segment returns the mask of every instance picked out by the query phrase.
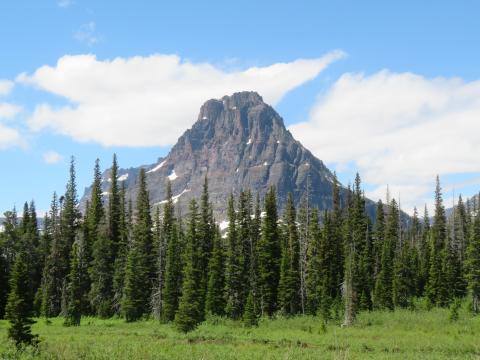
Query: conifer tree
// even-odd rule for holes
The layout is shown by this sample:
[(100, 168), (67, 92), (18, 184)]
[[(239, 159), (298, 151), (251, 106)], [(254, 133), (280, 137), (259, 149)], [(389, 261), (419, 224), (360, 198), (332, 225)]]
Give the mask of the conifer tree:
[(449, 302), (449, 284), (446, 275), (446, 270), (447, 246), (446, 242), (447, 238), (446, 219), (439, 178), (438, 175), (436, 179), (435, 202), (435, 212), (434, 221), (431, 230), (430, 257), (430, 263), (429, 276), (426, 294), (429, 301), (432, 305), (446, 306)]
[(162, 226), (163, 226), (163, 234), (166, 238), (167, 248), (165, 270), (165, 286), (162, 310), (163, 312), (162, 317), (163, 321), (170, 321), (174, 320), (175, 314), (178, 308), (181, 286), (181, 279), (182, 263), (179, 239), (179, 231), (177, 222), (174, 215), (174, 207), (170, 181), (168, 181), (166, 190), (167, 196), (166, 202), (164, 206)]
[[(89, 274), (91, 283), (90, 288), (89, 295), (92, 308), (96, 315), (102, 318), (107, 318), (111, 316), (113, 312), (113, 306), (112, 302), (113, 294), (113, 246), (103, 204), (101, 184), (101, 173), (98, 158), (95, 163), (91, 199), (88, 210), (89, 212), (87, 219), (87, 238), (88, 250), (87, 259), (91, 259), (91, 265), (89, 270)], [(113, 176), (117, 175), (112, 173), (112, 183), (114, 183)]]
[(251, 327), (259, 325), (258, 324), (258, 317), (257, 310), (255, 306), (254, 297), (252, 291), (250, 290), (248, 294), (245, 306), (245, 310), (243, 315), (243, 319), (244, 323), (247, 327)]
[(480, 313), (480, 211), (478, 211), (472, 224), (472, 229), (467, 254), (467, 272), (468, 286), (471, 293), (472, 299), (472, 309), (475, 314)]
[(111, 175), (111, 179), (109, 195), (108, 210), (108, 233), (112, 246), (112, 262), (117, 256), (118, 249), (121, 245), (122, 239), (122, 207), (125, 207), (121, 203), (122, 199), (121, 190), (118, 185), (118, 166), (116, 153), (113, 156)]
[(309, 235), (308, 242), (307, 266), (306, 273), (306, 314), (315, 315), (320, 306), (321, 296), (322, 277), (321, 276), (321, 236), (322, 238), (319, 222), (318, 212), (315, 208), (311, 210), (310, 215), (308, 234)]
[(7, 211), (3, 214), (5, 219), (3, 223), (4, 229), (3, 233), (0, 234), (2, 243), (1, 250), (2, 259), (0, 262), (3, 263), (3, 274), (4, 280), (3, 285), (0, 289), (0, 318), (3, 318), (7, 299), (9, 291), (9, 278), (13, 265), (19, 241), (19, 235), (17, 214), (15, 208), (11, 211)]
[(258, 247), (258, 243), (260, 239), (261, 233), (261, 206), (259, 194), (256, 194), (255, 204), (252, 221), (250, 223), (250, 261), (249, 278), (248, 282), (253, 299), (253, 304), (255, 309), (255, 313), (258, 314), (260, 306), (259, 305), (259, 292), (258, 259), (258, 255), (257, 251)]
[(277, 290), (279, 279), (280, 256), (281, 252), (280, 243), (276, 198), (276, 190), (272, 186), (267, 193), (265, 199), (265, 216), (262, 223), (262, 233), (257, 246), (258, 262), (260, 306), (261, 314), (272, 316), (277, 309)]
[(241, 287), (240, 298), (242, 303), (244, 304), (249, 293), (251, 284), (252, 258), (253, 254), (252, 249), (253, 244), (251, 238), (252, 224), (251, 194), (247, 191), (241, 191), (238, 200), (238, 209), (236, 218), (237, 222), (237, 239), (241, 254), (241, 282), (246, 285)]
[(243, 312), (243, 299), (242, 297), (244, 284), (242, 280), (243, 270), (243, 266), (242, 247), (238, 239), (236, 215), (233, 194), (230, 194), (228, 202), (228, 228), (226, 244), (225, 275), (225, 287), (226, 305), (225, 310), (228, 316), (233, 319), (239, 319)]
[(204, 316), (206, 294), (208, 283), (208, 264), (212, 250), (213, 239), (214, 235), (214, 224), (208, 189), (208, 178), (205, 176), (202, 194), (200, 201), (200, 217), (198, 227), (199, 244), (200, 268), (201, 275), (199, 287), (201, 291), (200, 293), (201, 315), (202, 320)]
[(43, 271), (42, 286), (42, 299), (41, 312), (47, 318), (59, 315), (61, 308), (61, 302), (63, 282), (68, 272), (68, 259), (64, 256), (68, 249), (66, 241), (61, 232), (59, 205), (56, 193), (54, 193), (51, 205), (50, 213), (46, 231), (50, 240), (50, 249), (45, 261), (45, 266)]
[(298, 222), (299, 244), (299, 263), (300, 285), (300, 303), (301, 313), (305, 314), (306, 309), (307, 293), (306, 285), (307, 279), (308, 250), (309, 246), (308, 238), (309, 234), (308, 230), (309, 220), (308, 218), (310, 214), (309, 201), (304, 197), (301, 201), (298, 214)]
[(394, 306), (393, 297), (393, 285), (395, 248), (398, 239), (399, 223), (399, 211), (395, 199), (392, 199), (389, 205), (385, 229), (385, 236), (382, 248), (380, 270), (376, 280), (374, 293), (375, 307), (379, 309), (386, 309), (393, 310)]
[(60, 226), (61, 234), (65, 247), (63, 250), (62, 256), (67, 260), (67, 270), (63, 275), (64, 280), (68, 273), (68, 261), (70, 253), (70, 250), (75, 240), (80, 218), (80, 213), (78, 209), (78, 198), (76, 184), (75, 161), (73, 155), (70, 162), (69, 177), (65, 194), (61, 203), (61, 213)]
[(381, 264), (382, 252), (384, 240), (385, 230), (385, 217), (384, 206), (382, 200), (379, 200), (377, 204), (376, 213), (376, 219), (373, 231), (373, 248), (374, 266), (373, 273), (375, 280), (380, 272)]
[(88, 275), (88, 265), (86, 262), (86, 245), (82, 234), (79, 234), (75, 242), (72, 247), (70, 265), (70, 272), (68, 276), (67, 295), (67, 313), (65, 318), (64, 325), (69, 326), (79, 326), (81, 321), (81, 316), (85, 309)]
[(195, 200), (192, 200), (190, 204), (190, 210), (186, 240), (185, 264), (183, 270), (183, 275), (182, 294), (179, 303), (178, 311), (175, 316), (175, 324), (180, 331), (185, 332), (193, 330), (201, 320), (202, 314), (201, 304), (199, 296), (201, 291), (198, 286), (201, 276), (201, 272), (199, 271), (200, 263), (198, 228), (199, 217), (198, 214), (198, 207)]
[(224, 270), (224, 251), (220, 231), (217, 226), (214, 238), (213, 247), (209, 264), (209, 277), (206, 300), (206, 313), (223, 316), (225, 312), (225, 302), (224, 291), (225, 287)]
[(430, 237), (431, 233), (430, 226), (430, 220), (428, 212), (426, 205), (425, 206), (424, 213), (423, 217), (419, 250), (419, 268), (418, 279), (419, 277), (418, 286), (418, 295), (421, 296), (425, 295), (425, 293), (429, 277), (430, 265)]
[(112, 249), (112, 245), (111, 240), (107, 233), (107, 226), (103, 221), (98, 228), (95, 242), (93, 245), (93, 259), (89, 273), (91, 281), (91, 285), (89, 297), (93, 308), (97, 316), (101, 318), (107, 318), (113, 315), (113, 306), (112, 302), (113, 298), (113, 274)]
[(139, 176), (139, 188), (137, 198), (135, 222), (133, 228), (133, 237), (131, 246), (129, 252), (125, 274), (125, 279), (124, 292), (122, 304), (122, 311), (127, 321), (129, 322), (137, 320), (150, 311), (150, 296), (155, 273), (152, 252), (153, 245), (152, 232), (152, 222), (150, 212), (149, 197), (146, 185), (145, 169), (141, 169)]
[(119, 195), (120, 199), (119, 204), (119, 212), (120, 216), (119, 221), (119, 236), (116, 249), (116, 255), (114, 263), (113, 286), (113, 306), (115, 314), (120, 314), (121, 303), (122, 299), (125, 276), (125, 271), (129, 249), (130, 227), (127, 220), (125, 197), (125, 193), (126, 191), (124, 182), (122, 182), (121, 189)]
[(7, 265), (5, 260), (4, 241), (2, 236), (0, 236), (0, 319), (4, 319), (4, 312), (6, 304), (8, 293), (8, 280)]
[(344, 279), (344, 254), (343, 231), (343, 218), (340, 194), (340, 185), (337, 178), (336, 173), (334, 173), (334, 178), (332, 190), (332, 217), (331, 215), (332, 237), (330, 243), (334, 246), (332, 251), (334, 255), (333, 260), (333, 266), (331, 283), (333, 284), (332, 290), (336, 298), (340, 298), (341, 294), (341, 286), (340, 286)]
[(157, 320), (161, 320), (163, 302), (165, 274), (166, 254), (166, 246), (165, 242), (166, 238), (162, 232), (162, 227), (160, 217), (160, 210), (157, 206), (154, 217), (154, 245), (156, 260), (156, 277), (151, 301), (153, 317)]
[(36, 322), (32, 319), (33, 313), (33, 293), (31, 274), (32, 270), (29, 266), (31, 262), (32, 247), (28, 244), (31, 240), (28, 235), (24, 235), (20, 242), (18, 251), (16, 255), (10, 278), (10, 287), (6, 309), (6, 317), (10, 322), (10, 326), (8, 330), (8, 337), (13, 340), (18, 348), (28, 345), (36, 345), (38, 342), (38, 336), (31, 333), (31, 325)]
[(299, 263), (299, 251), (298, 232), (296, 222), (296, 212), (293, 201), (293, 196), (290, 192), (287, 199), (285, 218), (285, 229), (281, 262), (279, 286), (278, 293), (280, 310), (285, 314), (289, 315), (293, 315), (297, 313), (299, 309), (300, 282)]

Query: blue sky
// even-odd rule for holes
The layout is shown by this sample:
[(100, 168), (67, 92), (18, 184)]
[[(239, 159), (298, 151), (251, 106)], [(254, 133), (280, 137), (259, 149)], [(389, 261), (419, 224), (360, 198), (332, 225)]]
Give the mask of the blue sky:
[[(480, 5), (477, 1), (286, 1), (198, 2), (46, 0), (38, 1), (20, 0), (0, 3), (0, 159), (2, 166), (0, 208), (20, 207), (25, 200), (35, 199), (40, 210), (48, 209), (52, 191), (64, 191), (69, 155), (76, 156), (79, 192), (90, 183), (94, 158), (99, 157), (104, 168), (110, 164), (112, 153), (117, 152), (122, 167), (153, 163), (167, 152), (177, 136), (197, 118), (196, 102), (199, 97), (211, 98), (209, 91), (202, 92), (200, 84), (208, 83), (208, 73), (213, 68), (219, 80), (237, 73), (240, 85), (248, 68), (268, 69), (275, 64), (290, 63), (299, 79), (286, 81), (279, 94), (267, 86), (264, 97), (274, 105), (296, 137), (337, 172), (346, 184), (357, 170), (364, 174), (367, 193), (373, 198), (382, 196), (386, 183), (405, 200), (405, 206), (422, 205), (432, 196), (433, 174), (440, 173), (446, 189), (471, 195), (480, 188), (480, 162), (472, 156), (478, 148), (470, 134), (479, 131), (474, 121), (478, 113), (480, 48), (478, 44)], [(92, 114), (110, 114), (112, 105), (88, 95), (101, 84), (107, 84), (105, 92), (114, 86), (129, 86), (139, 69), (156, 71), (170, 61), (176, 62), (173, 71), (189, 78), (179, 85), (187, 87), (192, 81), (198, 86), (185, 107), (189, 112), (151, 114), (129, 107), (132, 127), (139, 118), (148, 126), (156, 115), (162, 123), (158, 140), (146, 138), (144, 147), (140, 132), (134, 141), (126, 141), (123, 133), (107, 139), (71, 125)], [(295, 63), (300, 59), (320, 59), (313, 75), (305, 69), (307, 65)], [(162, 134), (170, 126), (169, 117), (181, 119), (182, 128), (176, 129), (169, 136)], [(154, 87), (154, 94), (168, 93), (173, 85), (147, 84)], [(353, 130), (359, 124), (363, 138), (352, 140)], [(129, 93), (114, 92), (111, 99), (125, 99)], [(106, 126), (89, 126), (89, 131), (107, 132)], [(183, 89), (178, 89), (178, 107), (183, 107)], [(193, 74), (182, 68), (182, 64), (193, 64)], [(414, 162), (424, 158), (426, 171)], [(324, 60), (336, 50), (342, 51), (331, 60)], [(138, 56), (140, 67), (127, 60)], [(68, 55), (64, 68), (56, 62)], [(38, 112), (41, 104), (49, 106), (45, 112)], [(99, 80), (87, 75), (97, 70)], [(117, 66), (112, 59), (120, 59), (125, 62)], [(369, 134), (378, 128), (382, 130), (373, 137)], [(7, 113), (6, 104), (17, 109)], [(101, 92), (101, 99), (108, 99), (108, 93)], [(37, 72), (44, 66), (48, 66), (47, 72)], [(333, 142), (344, 144), (341, 150)], [(175, 59), (161, 57), (175, 54)], [(61, 81), (66, 73), (69, 82)], [(350, 132), (349, 137), (336, 135)], [(162, 106), (151, 110), (161, 112)]]

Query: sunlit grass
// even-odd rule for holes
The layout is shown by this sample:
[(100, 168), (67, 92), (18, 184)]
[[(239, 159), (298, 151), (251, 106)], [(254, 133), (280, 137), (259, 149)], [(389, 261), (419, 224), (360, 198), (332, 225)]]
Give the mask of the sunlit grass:
[(449, 321), (449, 309), (419, 310), (415, 311), (401, 310), (393, 312), (366, 312), (359, 315), (355, 326), (343, 329), (335, 320), (324, 326), (320, 318), (306, 316), (292, 318), (262, 319), (258, 328), (245, 328), (241, 323), (219, 318), (210, 318), (191, 333), (181, 335), (171, 324), (160, 324), (152, 320), (126, 324), (122, 319), (101, 320), (93, 318), (83, 318), (81, 327), (63, 327), (63, 318), (52, 319), (50, 325), (40, 318), (32, 330), (40, 335), (42, 342), (37, 354), (27, 351), (17, 355), (6, 337), (7, 321), (0, 321), (0, 359), (28, 358), (51, 359), (260, 359), (264, 360), (271, 359), (480, 359), (480, 317), (474, 317), (463, 307), (458, 322)]

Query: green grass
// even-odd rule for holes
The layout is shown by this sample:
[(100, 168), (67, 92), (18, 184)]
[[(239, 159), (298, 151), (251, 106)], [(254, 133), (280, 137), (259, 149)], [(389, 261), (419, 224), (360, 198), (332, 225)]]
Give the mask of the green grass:
[(186, 334), (178, 333), (172, 325), (159, 324), (153, 320), (127, 324), (121, 319), (105, 320), (83, 318), (81, 327), (69, 328), (62, 326), (63, 319), (53, 319), (49, 326), (42, 319), (33, 327), (33, 331), (39, 334), (42, 341), (38, 355), (28, 351), (17, 354), (6, 336), (8, 322), (0, 320), (0, 359), (128, 359), (303, 359), (480, 359), (480, 317), (472, 317), (464, 308), (460, 312), (459, 320), (455, 322), (449, 321), (449, 310), (434, 309), (430, 311), (406, 311), (361, 313), (354, 327), (342, 328), (334, 322), (323, 327), (320, 319), (313, 317), (299, 317), (288, 319), (262, 320), (258, 328), (244, 328), (241, 324), (223, 319), (213, 318), (202, 324), (193, 332)]

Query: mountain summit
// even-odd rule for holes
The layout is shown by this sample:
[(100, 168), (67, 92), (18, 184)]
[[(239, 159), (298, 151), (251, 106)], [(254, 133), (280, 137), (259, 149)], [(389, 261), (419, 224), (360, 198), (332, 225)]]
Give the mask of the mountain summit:
[[(285, 127), (283, 120), (273, 108), (264, 102), (261, 96), (255, 92), (240, 92), (223, 98), (209, 100), (202, 106), (197, 120), (193, 126), (182, 135), (165, 158), (160, 158), (156, 164), (144, 167), (147, 174), (147, 185), (150, 192), (151, 204), (158, 205), (165, 201), (165, 191), (167, 179), (171, 181), (174, 200), (182, 212), (186, 211), (189, 200), (200, 196), (205, 176), (208, 178), (210, 195), (216, 219), (222, 220), (226, 218), (227, 198), (232, 191), (236, 195), (243, 189), (258, 193), (262, 198), (271, 185), (277, 188), (279, 207), (283, 208), (289, 192), (293, 193), (297, 206), (308, 191), (310, 204), (321, 209), (331, 208), (332, 202), (332, 194), (333, 175), (324, 164), (298, 142)], [(124, 181), (127, 189), (127, 199), (135, 200), (137, 186), (136, 181), (140, 168), (120, 169), (119, 180)], [(108, 191), (109, 169), (104, 174), (104, 191)], [(90, 192), (87, 188), (82, 204)]]

